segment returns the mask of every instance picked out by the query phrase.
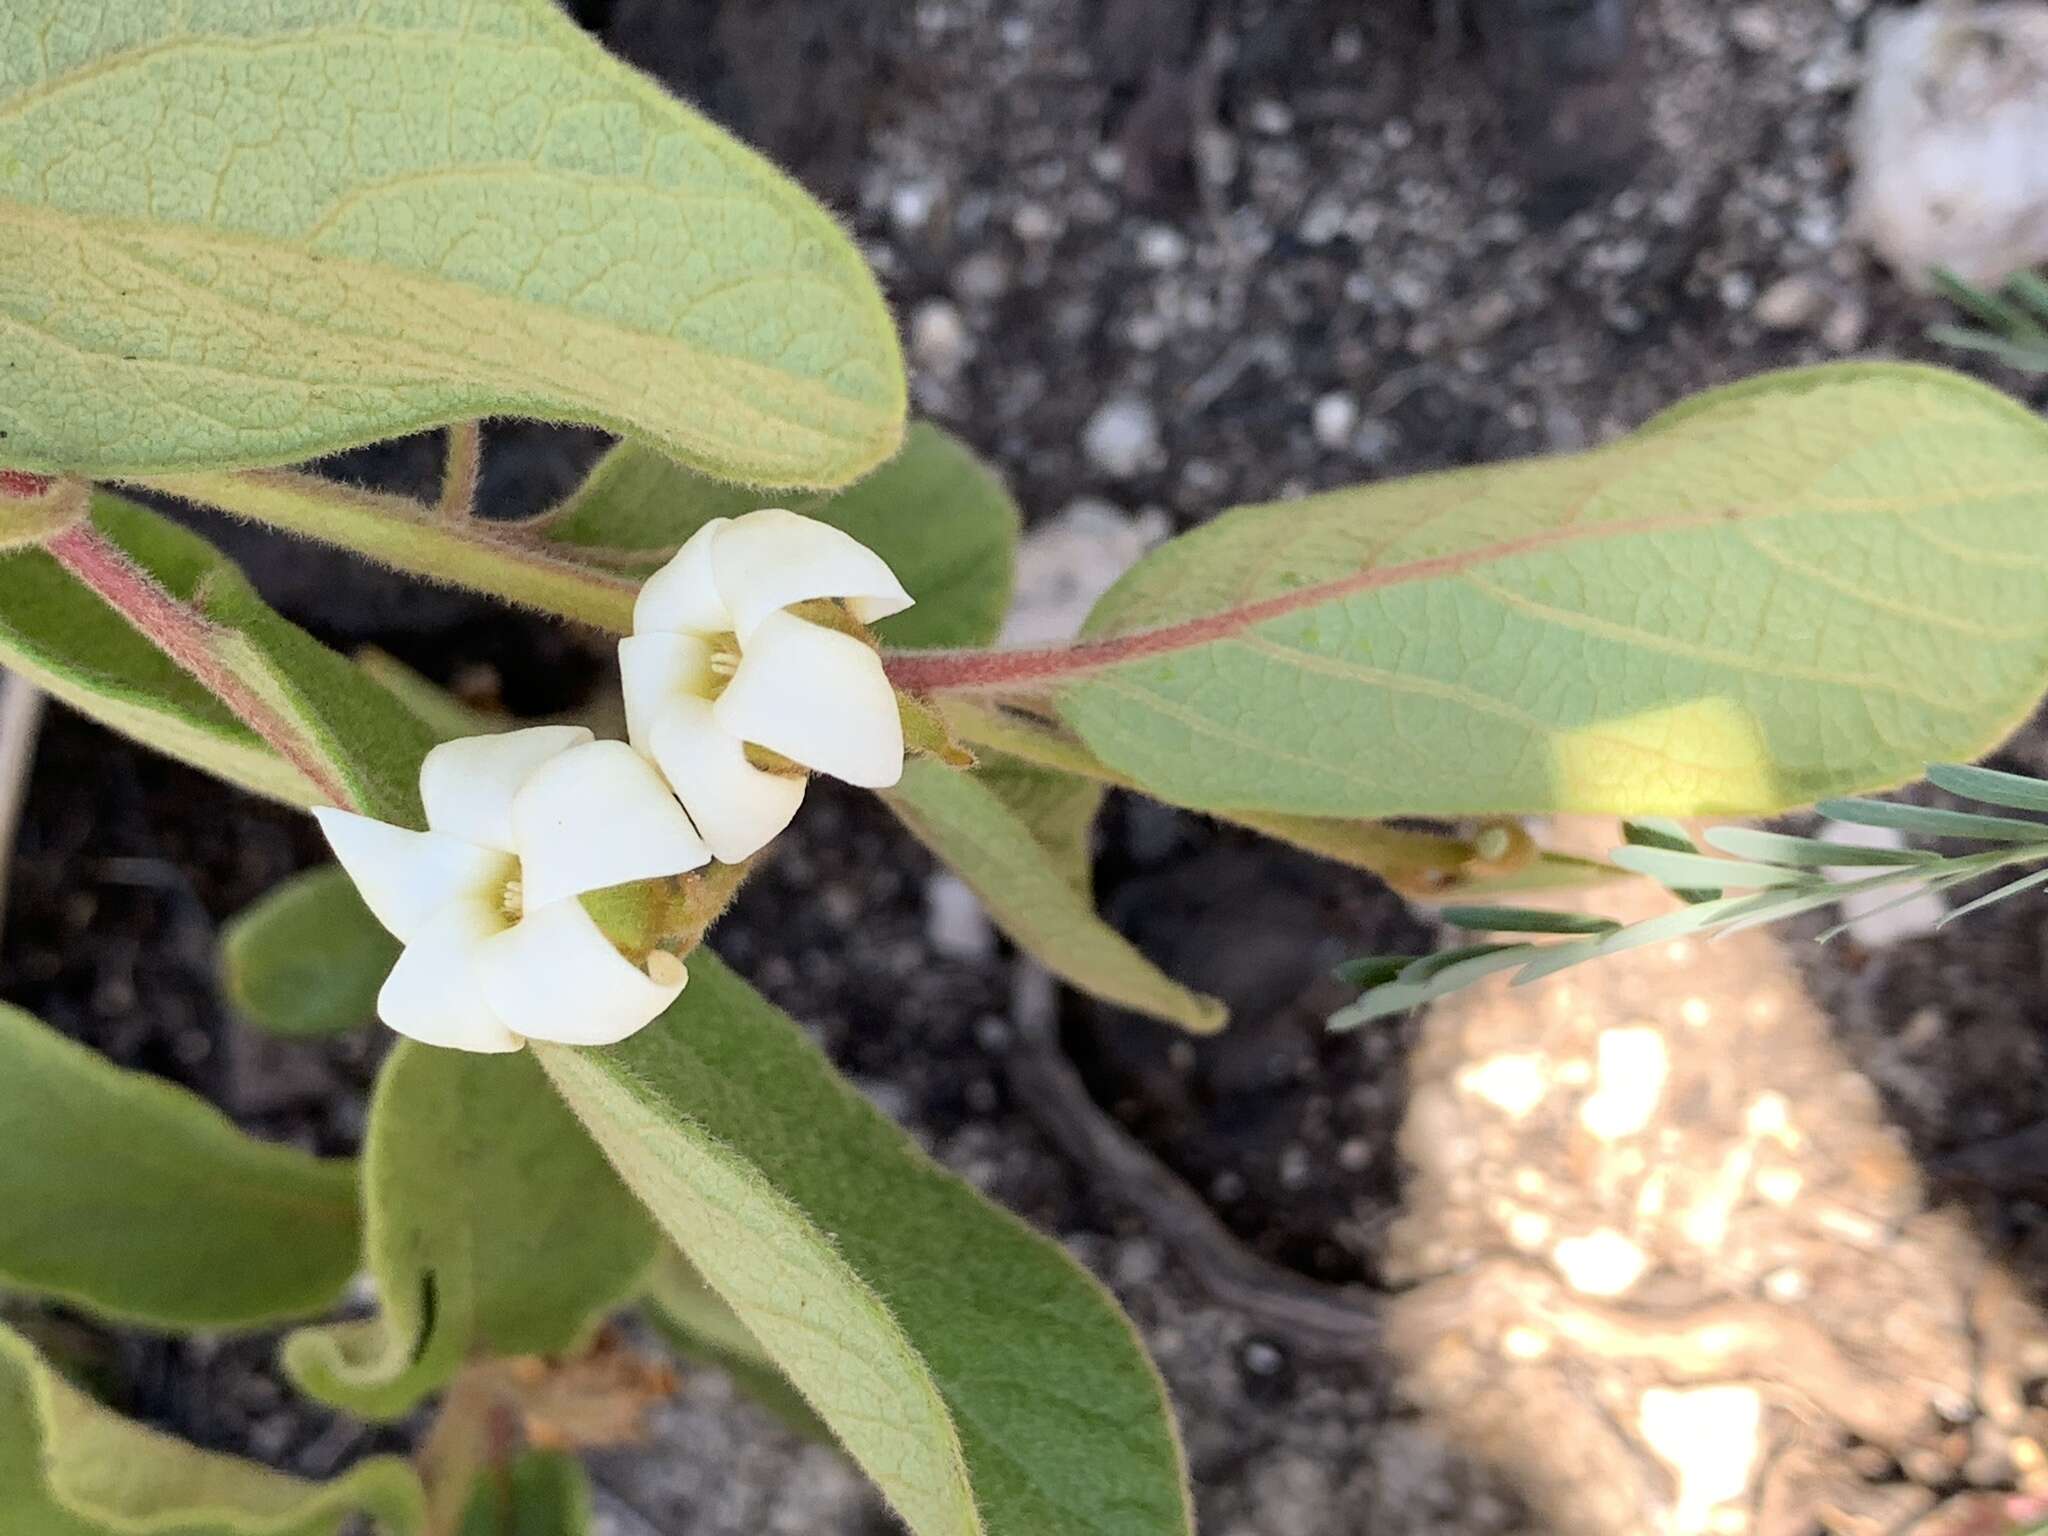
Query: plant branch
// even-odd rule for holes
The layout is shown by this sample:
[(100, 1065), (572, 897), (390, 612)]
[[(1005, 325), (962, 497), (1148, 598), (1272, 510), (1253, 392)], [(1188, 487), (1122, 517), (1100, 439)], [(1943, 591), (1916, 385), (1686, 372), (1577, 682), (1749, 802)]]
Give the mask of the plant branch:
[(355, 809), (354, 797), (323, 756), (281, 709), (232, 668), (220, 654), (227, 634), (186, 603), (180, 602), (91, 524), (82, 522), (49, 539), (43, 547), (52, 558), (204, 687), (336, 807)]
[(412, 498), (362, 491), (292, 470), (169, 474), (139, 479), (136, 484), (340, 547), (396, 569), (445, 584), (474, 590), (619, 635), (630, 631), (637, 583), (558, 556), (519, 534), (504, 532), (474, 520), (451, 520)]
[(1004, 1064), (1008, 1081), (1022, 1108), (1049, 1140), (1088, 1169), (1103, 1188), (1142, 1214), (1150, 1231), (1169, 1246), (1213, 1303), (1239, 1312), (1252, 1326), (1270, 1333), (1306, 1358), (1352, 1361), (1374, 1357), (1380, 1340), (1380, 1317), (1370, 1294), (1323, 1283), (1272, 1263), (1243, 1245), (1197, 1194), (1125, 1130), (1090, 1095), (1076, 1068), (1044, 1026), (1026, 1025)]

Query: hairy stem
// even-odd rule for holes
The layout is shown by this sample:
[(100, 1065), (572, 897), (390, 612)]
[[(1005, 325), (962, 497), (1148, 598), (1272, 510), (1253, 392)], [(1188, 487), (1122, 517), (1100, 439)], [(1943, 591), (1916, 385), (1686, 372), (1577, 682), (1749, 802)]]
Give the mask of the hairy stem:
[(43, 547), (52, 558), (195, 679), (337, 807), (355, 809), (355, 799), (327, 761), (286, 714), (234, 670), (220, 655), (225, 633), (190, 606), (178, 600), (89, 523), (81, 522), (48, 540)]
[(474, 520), (455, 519), (410, 498), (362, 491), (291, 470), (170, 474), (142, 478), (137, 484), (350, 550), (387, 566), (439, 582), (486, 593), (510, 602), (615, 633), (630, 632), (637, 583), (558, 556), (522, 537)]
[(438, 510), (444, 522), (461, 523), (475, 516), (481, 465), (481, 423), (472, 421), (455, 424), (446, 429), (446, 458)]

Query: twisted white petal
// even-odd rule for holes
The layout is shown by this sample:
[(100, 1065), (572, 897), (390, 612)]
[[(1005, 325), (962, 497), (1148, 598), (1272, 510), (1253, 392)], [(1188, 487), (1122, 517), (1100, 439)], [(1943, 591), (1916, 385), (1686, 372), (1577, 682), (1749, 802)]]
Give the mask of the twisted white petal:
[(506, 1053), (522, 1049), (521, 1038), (509, 1030), (481, 987), (483, 948), (505, 929), (504, 917), (475, 903), (457, 903), (441, 910), (408, 941), (378, 997), (378, 1016), (395, 1031), (429, 1045), (482, 1053)]
[(453, 904), (495, 905), (507, 882), (517, 876), (517, 863), (510, 855), (444, 834), (412, 831), (339, 809), (319, 808), (313, 813), (335, 854), (380, 923), (400, 940), (409, 943), (436, 914)]
[(695, 635), (649, 632), (621, 640), (618, 653), (629, 740), (636, 751), (651, 752), (650, 735), (654, 724), (671, 701), (689, 696), (708, 700), (714, 680), (709, 642)]
[(683, 544), (675, 556), (644, 583), (636, 599), (633, 626), (637, 634), (661, 632), (716, 635), (734, 628), (713, 577), (713, 547), (732, 520), (717, 518), (707, 522)]
[(574, 748), (537, 768), (515, 798), (512, 815), (525, 906), (533, 908), (606, 887), (684, 873), (709, 863), (711, 852), (656, 769), (623, 741), (597, 741)]
[(540, 726), (497, 734), (465, 738), (441, 744), (428, 753), (421, 766), (420, 791), (429, 829), (508, 853), (514, 851), (512, 802), (529, 775), (548, 759), (594, 739), (591, 730), (577, 726)]
[(732, 735), (768, 748), (806, 766), (862, 787), (885, 788), (899, 782), (905, 750), (896, 699), (875, 650), (859, 640), (780, 611), (765, 616), (747, 639), (738, 671), (714, 705), (714, 720)]
[(685, 977), (665, 986), (620, 955), (577, 900), (572, 898), (529, 910), (523, 920), (480, 944), (476, 970), (490, 1009), (515, 1035), (573, 1045), (607, 1045), (628, 1037), (660, 1014), (682, 990)]
[(912, 600), (884, 560), (843, 530), (780, 508), (765, 508), (729, 521), (710, 548), (716, 591), (743, 646), (750, 642), (755, 629), (768, 615), (794, 604), (815, 599), (840, 598), (865, 623), (911, 607)]
[(765, 772), (746, 760), (744, 742), (716, 724), (712, 704), (701, 698), (678, 696), (669, 700), (650, 733), (648, 749), (717, 859), (732, 864), (751, 856), (788, 826), (805, 797), (803, 778)]

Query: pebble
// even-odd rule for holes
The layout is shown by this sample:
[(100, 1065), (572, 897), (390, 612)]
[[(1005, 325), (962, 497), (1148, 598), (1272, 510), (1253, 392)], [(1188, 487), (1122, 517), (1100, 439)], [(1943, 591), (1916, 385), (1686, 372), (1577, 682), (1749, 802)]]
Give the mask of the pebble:
[(1825, 294), (1814, 280), (1802, 274), (1792, 274), (1779, 279), (1762, 292), (1756, 301), (1752, 312), (1757, 321), (1768, 330), (1783, 332), (1801, 329), (1813, 319), (1825, 301)]
[(1093, 468), (1116, 479), (1132, 478), (1151, 466), (1160, 453), (1159, 421), (1150, 403), (1132, 395), (1106, 401), (1087, 422), (1083, 434), (1083, 448)]
[(985, 909), (971, 888), (951, 873), (938, 873), (926, 885), (926, 937), (934, 953), (946, 959), (969, 961), (986, 959), (995, 952), (995, 933)]
[(1354, 397), (1347, 392), (1335, 391), (1323, 395), (1315, 401), (1312, 413), (1312, 428), (1317, 443), (1323, 448), (1334, 451), (1346, 449), (1351, 445), (1359, 420), (1359, 407)]
[(912, 233), (922, 229), (928, 221), (936, 198), (935, 189), (928, 182), (907, 182), (893, 189), (889, 198), (889, 211), (891, 222), (900, 233)]
[(1189, 242), (1181, 232), (1171, 226), (1155, 224), (1147, 227), (1139, 237), (1137, 247), (1140, 260), (1148, 267), (1158, 270), (1168, 270), (1184, 264), (1189, 252)]
[(969, 302), (992, 302), (1004, 296), (1011, 286), (1011, 274), (1008, 264), (999, 253), (991, 250), (979, 252), (963, 261), (953, 274), (953, 289), (960, 298)]
[(918, 363), (936, 374), (950, 376), (958, 372), (972, 351), (972, 343), (959, 309), (944, 299), (932, 299), (919, 305), (912, 316), (910, 330), (911, 352)]

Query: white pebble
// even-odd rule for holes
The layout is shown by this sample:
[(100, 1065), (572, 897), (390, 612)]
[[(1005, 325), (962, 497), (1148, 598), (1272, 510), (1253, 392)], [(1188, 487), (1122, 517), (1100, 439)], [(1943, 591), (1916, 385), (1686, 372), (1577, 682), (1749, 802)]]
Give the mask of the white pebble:
[(1126, 396), (1108, 401), (1091, 416), (1083, 431), (1083, 446), (1089, 460), (1099, 471), (1118, 479), (1132, 478), (1152, 465), (1159, 455), (1159, 421), (1151, 406), (1141, 398)]
[(1354, 396), (1340, 391), (1325, 394), (1316, 400), (1312, 414), (1312, 426), (1316, 442), (1325, 449), (1336, 451), (1350, 447), (1359, 419), (1359, 409)]
[(926, 887), (926, 936), (935, 954), (954, 960), (976, 960), (988, 958), (995, 950), (995, 932), (979, 897), (962, 880), (948, 872), (933, 875)]

